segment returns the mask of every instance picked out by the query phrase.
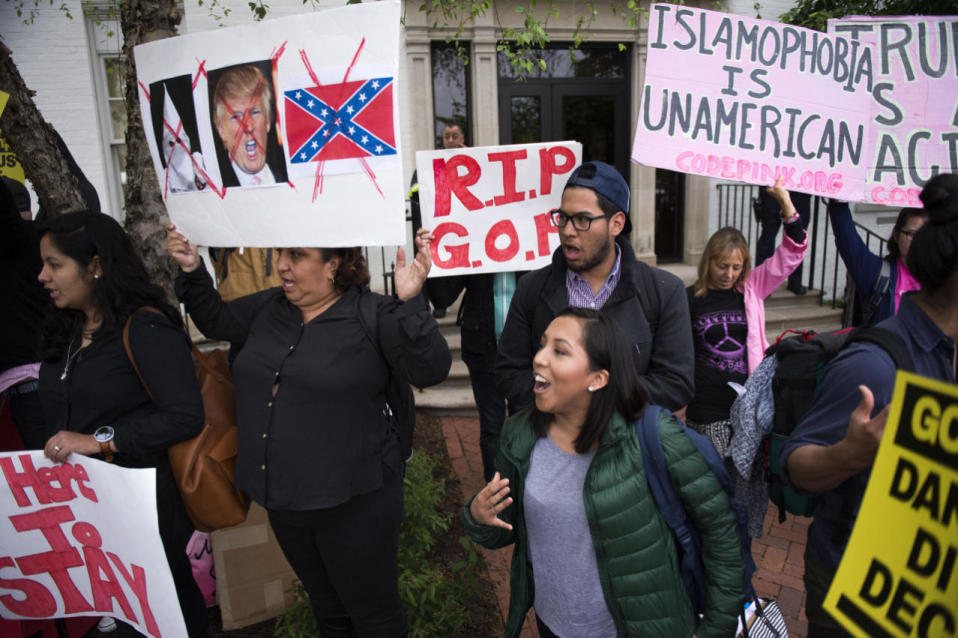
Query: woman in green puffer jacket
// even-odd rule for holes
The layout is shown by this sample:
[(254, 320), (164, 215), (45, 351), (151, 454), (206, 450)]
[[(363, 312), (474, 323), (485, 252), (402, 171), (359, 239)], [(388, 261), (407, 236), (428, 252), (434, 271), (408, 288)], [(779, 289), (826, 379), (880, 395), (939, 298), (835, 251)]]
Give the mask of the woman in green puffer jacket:
[(734, 634), (737, 615), (743, 603), (743, 568), (735, 521), (728, 497), (678, 423), (670, 416), (663, 416), (659, 425), (670, 478), (689, 515), (702, 536), (704, 561), (708, 579), (707, 608), (703, 618), (695, 615), (681, 580), (674, 536), (658, 512), (646, 482), (641, 452), (632, 426), (647, 403), (632, 364), (627, 340), (615, 322), (592, 310), (568, 308), (548, 326), (532, 365), (535, 378), (535, 406), (507, 421), (501, 434), (494, 479), (464, 506), (462, 513), (468, 534), (488, 549), (514, 544), (506, 637), (518, 637), (529, 606), (534, 606), (541, 638), (600, 638), (616, 636), (725, 638)]

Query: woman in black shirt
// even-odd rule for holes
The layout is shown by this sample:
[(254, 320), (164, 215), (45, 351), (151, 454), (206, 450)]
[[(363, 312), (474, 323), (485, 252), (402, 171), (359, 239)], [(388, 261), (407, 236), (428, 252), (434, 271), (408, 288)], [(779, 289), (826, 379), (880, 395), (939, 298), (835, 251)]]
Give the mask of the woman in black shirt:
[[(402, 465), (396, 433), (387, 416), (385, 390), (391, 373), (421, 388), (444, 380), (451, 364), (448, 347), (420, 292), (431, 264), (428, 230), (417, 231), (418, 256), (408, 267), (400, 248), (395, 276), (396, 299), (373, 294), (365, 287), (370, 278), (360, 248), (280, 248), (277, 268), (283, 285), (224, 303), (220, 298), (193, 245), (170, 225), (167, 248), (182, 269), (175, 290), (201, 331), (209, 337), (242, 344), (233, 365), (239, 427), (239, 446), (236, 473), (236, 485), (266, 509), (280, 546), (306, 589), (323, 636), (401, 636), (407, 630), (398, 594), (397, 549), (402, 510)], [(376, 335), (369, 335), (359, 313), (371, 296), (376, 312)]]
[[(55, 305), (42, 328), (39, 386), (48, 432), (55, 432), (44, 445), (45, 456), (61, 463), (73, 454), (95, 455), (124, 467), (155, 468), (159, 528), (189, 636), (210, 636), (204, 601), (194, 579), (185, 549), (194, 529), (184, 509), (167, 458), (167, 447), (197, 435), (203, 424), (203, 406), (181, 317), (165, 300), (164, 292), (150, 281), (143, 264), (119, 224), (106, 214), (84, 212), (60, 215), (40, 230), (40, 249), (43, 265), (39, 278)], [(151, 398), (132, 365), (122, 342), (122, 331), (130, 319), (130, 346)], [(124, 623), (118, 623), (119, 636), (139, 636), (138, 632)], [(162, 310), (163, 314), (141, 310), (145, 305)]]
[(788, 193), (780, 181), (766, 191), (779, 202), (784, 228), (783, 239), (773, 256), (754, 269), (750, 269), (750, 250), (744, 237), (736, 228), (728, 227), (716, 231), (708, 241), (698, 267), (698, 281), (687, 289), (695, 351), (695, 394), (684, 415), (689, 426), (710, 438), (723, 456), (731, 438), (730, 408), (738, 393), (728, 383), (742, 384), (760, 363), (766, 349), (764, 299), (778, 288), (803, 260), (807, 246), (806, 233)]

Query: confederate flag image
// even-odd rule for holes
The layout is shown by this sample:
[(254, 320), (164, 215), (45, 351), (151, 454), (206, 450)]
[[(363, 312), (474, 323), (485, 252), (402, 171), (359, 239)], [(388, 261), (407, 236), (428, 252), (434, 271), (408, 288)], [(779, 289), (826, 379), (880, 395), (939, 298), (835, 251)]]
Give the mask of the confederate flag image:
[(393, 155), (397, 153), (394, 134), (393, 111), (393, 77), (382, 77), (284, 91), (285, 125), (291, 164)]

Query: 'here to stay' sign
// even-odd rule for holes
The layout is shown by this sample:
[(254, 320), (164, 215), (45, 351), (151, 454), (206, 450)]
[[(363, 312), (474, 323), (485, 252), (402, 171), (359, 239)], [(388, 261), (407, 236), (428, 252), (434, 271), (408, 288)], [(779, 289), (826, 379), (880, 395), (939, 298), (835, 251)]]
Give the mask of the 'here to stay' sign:
[(112, 616), (135, 627), (146, 636), (186, 636), (186, 630), (159, 533), (155, 491), (155, 469), (127, 469), (87, 457), (72, 455), (69, 462), (56, 464), (46, 459), (40, 451), (0, 453), (0, 616), (12, 619), (50, 618), (76, 616)]

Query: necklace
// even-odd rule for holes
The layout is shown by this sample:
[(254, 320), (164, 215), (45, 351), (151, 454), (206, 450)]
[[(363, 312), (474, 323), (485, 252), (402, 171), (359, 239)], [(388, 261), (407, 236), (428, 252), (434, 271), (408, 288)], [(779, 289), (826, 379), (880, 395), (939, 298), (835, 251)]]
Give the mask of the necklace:
[(66, 379), (73, 361), (79, 354), (82, 348), (82, 340), (79, 346), (74, 353), (72, 350), (74, 342), (72, 338), (68, 347), (66, 362), (62, 373), (60, 377), (61, 381)]

